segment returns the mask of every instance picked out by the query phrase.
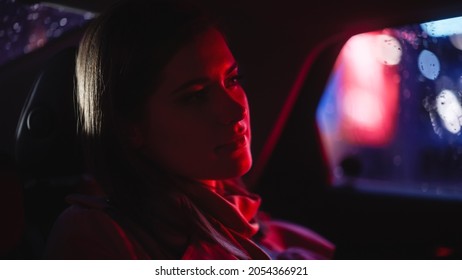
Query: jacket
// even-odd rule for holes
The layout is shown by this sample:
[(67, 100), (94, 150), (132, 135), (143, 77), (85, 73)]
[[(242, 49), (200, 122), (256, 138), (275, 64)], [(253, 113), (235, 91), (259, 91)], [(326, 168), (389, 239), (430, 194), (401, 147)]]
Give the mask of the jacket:
[[(46, 259), (237, 259), (244, 258), (232, 253), (219, 243), (192, 232), (170, 229), (159, 224), (160, 237), (155, 237), (122, 213), (113, 208), (106, 197), (75, 194), (66, 199), (72, 205), (64, 211), (57, 220), (49, 237), (45, 255)], [(223, 185), (213, 190), (207, 187), (192, 188), (185, 193), (197, 206), (215, 230), (225, 237), (237, 248), (246, 253), (245, 259), (329, 259), (333, 257), (335, 247), (332, 243), (309, 229), (286, 221), (274, 220), (268, 215), (259, 211), (261, 200), (259, 196), (248, 192), (237, 186), (229, 185)]]

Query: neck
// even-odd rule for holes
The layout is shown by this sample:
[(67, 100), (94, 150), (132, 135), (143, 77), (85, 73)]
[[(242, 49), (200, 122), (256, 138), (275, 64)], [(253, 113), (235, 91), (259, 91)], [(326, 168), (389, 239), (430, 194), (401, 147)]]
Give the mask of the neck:
[(208, 187), (212, 190), (214, 191), (216, 190), (217, 182), (216, 180), (198, 180), (199, 182)]

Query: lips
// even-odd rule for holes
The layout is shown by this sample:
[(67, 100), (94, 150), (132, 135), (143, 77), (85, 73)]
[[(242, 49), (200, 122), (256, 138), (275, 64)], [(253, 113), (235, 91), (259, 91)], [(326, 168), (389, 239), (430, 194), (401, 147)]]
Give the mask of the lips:
[(218, 152), (226, 152), (231, 153), (239, 150), (247, 146), (248, 142), (247, 138), (245, 135), (241, 135), (234, 138), (234, 139), (224, 144), (218, 146), (214, 149)]

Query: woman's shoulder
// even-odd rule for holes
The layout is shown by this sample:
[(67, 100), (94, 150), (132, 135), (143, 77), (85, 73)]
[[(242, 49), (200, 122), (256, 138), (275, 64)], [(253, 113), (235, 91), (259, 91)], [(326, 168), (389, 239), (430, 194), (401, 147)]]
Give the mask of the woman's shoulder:
[(260, 240), (261, 245), (273, 252), (273, 258), (282, 259), (331, 259), (334, 257), (335, 245), (325, 238), (309, 228), (286, 221), (282, 220), (273, 220), (265, 213), (260, 213), (260, 217), (261, 223), (264, 227), (265, 234)]
[(110, 216), (106, 210), (108, 205), (104, 197), (82, 195), (76, 194), (78, 195), (72, 195), (66, 198), (66, 199), (70, 206), (61, 213), (54, 225), (52, 232), (52, 234), (57, 232), (64, 233), (67, 235), (77, 235), (72, 237), (75, 239), (80, 239), (83, 233), (95, 233), (98, 228), (97, 232), (102, 234), (106, 231), (110, 231), (114, 228), (118, 227), (118, 225)]
[(89, 196), (81, 195), (71, 195), (67, 200), (71, 204), (59, 217), (55, 223), (48, 239), (45, 255), (45, 258), (52, 259), (131, 259), (148, 258), (148, 257), (133, 238), (114, 220), (106, 209), (108, 209), (108, 204), (104, 197)]

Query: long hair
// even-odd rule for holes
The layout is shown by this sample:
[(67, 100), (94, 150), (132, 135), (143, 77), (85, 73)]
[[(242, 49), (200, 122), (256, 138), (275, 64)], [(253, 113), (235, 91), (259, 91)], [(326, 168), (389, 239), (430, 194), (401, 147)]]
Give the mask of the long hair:
[(162, 78), (162, 72), (168, 62), (179, 49), (196, 36), (212, 27), (216, 28), (215, 22), (201, 10), (187, 2), (172, 1), (138, 1), (131, 0), (119, 2), (100, 15), (95, 21), (91, 23), (83, 37), (78, 51), (76, 67), (78, 116), (88, 170), (101, 184), (111, 203), (155, 236), (159, 235), (153, 227), (153, 221), (161, 214), (164, 203), (184, 208), (182, 214), (191, 226), (208, 238), (220, 244), (231, 253), (241, 258), (249, 258), (221, 234), (217, 232), (191, 200), (181, 192), (182, 185), (193, 183), (184, 178), (177, 178), (152, 161), (148, 160), (131, 147), (127, 135), (127, 128), (132, 122), (141, 120), (144, 116), (144, 105), (146, 100), (154, 91)]

